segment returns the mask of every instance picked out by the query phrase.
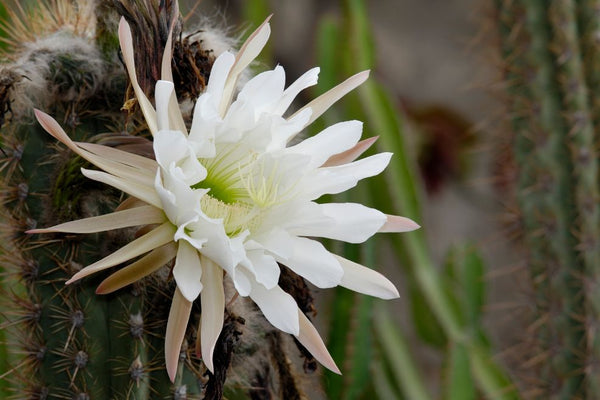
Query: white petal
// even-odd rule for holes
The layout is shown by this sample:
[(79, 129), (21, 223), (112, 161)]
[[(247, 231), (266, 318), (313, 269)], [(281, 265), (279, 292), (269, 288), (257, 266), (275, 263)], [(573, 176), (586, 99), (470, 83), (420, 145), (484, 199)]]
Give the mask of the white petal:
[(224, 115), (227, 108), (231, 102), (238, 78), (241, 73), (258, 55), (264, 47), (270, 35), (270, 26), (268, 22), (270, 18), (270, 15), (248, 38), (236, 56), (236, 60), (230, 71), (226, 81), (219, 109), (222, 116)]
[(143, 201), (158, 208), (162, 208), (162, 204), (154, 188), (123, 179), (122, 178), (99, 171), (89, 170), (82, 168), (82, 174), (90, 179), (107, 184)]
[(289, 107), (298, 94), (303, 90), (309, 87), (317, 84), (320, 68), (316, 67), (306, 72), (301, 76), (285, 90), (278, 104), (276, 109), (272, 112), (278, 115), (282, 115)]
[(297, 310), (299, 320), (300, 332), (296, 337), (298, 340), (315, 358), (318, 361), (327, 368), (340, 375), (341, 373), (335, 362), (329, 353), (318, 332), (301, 310)]
[(27, 231), (27, 233), (69, 232), (70, 233), (93, 233), (135, 226), (160, 223), (166, 222), (166, 218), (162, 210), (152, 206), (143, 206), (94, 217), (86, 218), (57, 225), (52, 227)]
[(357, 203), (334, 203), (318, 204), (312, 203), (314, 206), (304, 208), (304, 217), (293, 220), (291, 226), (288, 225), (288, 231), (293, 234), (301, 236), (318, 237), (328, 238), (353, 243), (362, 243), (379, 231), (386, 221), (386, 215), (379, 211)]
[(279, 266), (273, 257), (264, 253), (263, 249), (258, 250), (247, 251), (247, 255), (252, 265), (257, 282), (263, 285), (268, 289), (270, 289), (276, 286), (279, 280), (280, 272)]
[(145, 95), (137, 80), (134, 57), (133, 40), (131, 30), (124, 17), (122, 17), (119, 24), (119, 39), (124, 62), (132, 85), (139, 103), (141, 109), (152, 135), (154, 135), (157, 131), (156, 113), (151, 103)]
[(188, 301), (193, 302), (198, 296), (202, 290), (203, 286), (201, 282), (202, 268), (198, 251), (187, 242), (181, 239), (178, 243), (178, 250), (174, 268), (173, 269), (173, 275), (178, 287), (183, 295)]
[(248, 81), (241, 90), (237, 97), (236, 102), (249, 103), (253, 107), (256, 118), (262, 112), (267, 112), (272, 113), (272, 109), (276, 104), (277, 100), (282, 96), (285, 84), (285, 73), (284, 68), (278, 65), (275, 69), (262, 72), (257, 75)]
[(174, 382), (176, 374), (181, 348), (185, 334), (192, 306), (192, 303), (185, 299), (177, 287), (176, 289), (173, 298), (167, 323), (165, 338), (165, 360), (167, 372), (171, 382)]
[(362, 179), (376, 175), (382, 172), (389, 163), (392, 153), (380, 153), (354, 162), (333, 167), (319, 168), (314, 175), (305, 181), (304, 194), (311, 199), (316, 199), (325, 194), (336, 194), (347, 190), (355, 186)]
[(201, 293), (201, 300), (202, 308), (200, 333), (201, 337), (201, 350), (203, 361), (207, 368), (212, 372), (214, 371), (213, 358), (213, 354), (215, 346), (223, 326), (225, 301), (223, 283), (223, 270), (208, 258), (202, 257), (203, 272), (202, 281), (204, 289)]
[(368, 77), (370, 71), (366, 70), (354, 75), (343, 82), (312, 101), (296, 112), (297, 113), (307, 108), (311, 108), (313, 112), (309, 125), (340, 99), (352, 90), (354, 89), (364, 82)]
[(174, 91), (174, 87), (173, 82), (168, 81), (164, 80), (160, 80), (156, 82), (155, 89), (155, 99), (156, 105), (157, 125), (159, 131), (166, 130), (170, 130), (169, 113), (169, 102), (172, 95)]
[(235, 56), (230, 52), (226, 51), (219, 56), (214, 62), (211, 70), (210, 75), (205, 92), (211, 94), (215, 98), (220, 100), (222, 97), (225, 84), (228, 75), (235, 61)]
[(394, 299), (399, 297), (399, 293), (393, 284), (381, 274), (376, 271), (336, 255), (334, 255), (342, 267), (344, 272), (340, 285), (357, 292), (366, 294), (384, 299)]
[(275, 249), (267, 247), (265, 248), (273, 253), (280, 263), (284, 264), (297, 274), (303, 277), (318, 287), (323, 288), (333, 287), (338, 285), (342, 279), (343, 271), (339, 263), (330, 252), (325, 249), (321, 243), (310, 239), (292, 236), (288, 236), (286, 241), (292, 246), (293, 252), (291, 256), (287, 258), (281, 258), (276, 255), (279, 249)]
[(320, 133), (307, 139), (288, 149), (291, 152), (310, 155), (312, 159), (309, 167), (315, 168), (324, 164), (331, 156), (345, 151), (356, 145), (362, 133), (362, 122), (358, 121), (345, 121), (333, 125), (320, 132)]
[(258, 283), (253, 283), (250, 295), (252, 299), (258, 306), (268, 321), (277, 328), (285, 332), (295, 335), (299, 335), (299, 321), (297, 311), (298, 308), (295, 300), (278, 286), (268, 289)]

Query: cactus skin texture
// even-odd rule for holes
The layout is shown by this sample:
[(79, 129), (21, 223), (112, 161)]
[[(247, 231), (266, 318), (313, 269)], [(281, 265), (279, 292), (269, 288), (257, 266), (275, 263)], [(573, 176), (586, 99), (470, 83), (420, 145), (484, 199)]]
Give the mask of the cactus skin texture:
[(527, 266), (534, 293), (535, 319), (528, 334), (533, 333), (535, 345), (529, 358), (524, 363), (525, 368), (535, 371), (535, 378), (526, 384), (532, 399), (600, 399), (600, 225), (598, 143), (600, 128), (600, 110), (598, 100), (600, 94), (598, 34), (600, 30), (600, 1), (553, 0), (549, 1), (533, 0), (527, 1), (497, 0), (494, 5), (502, 55), (505, 61), (506, 95), (513, 134), (513, 155), (518, 171), (514, 188)]
[[(174, 287), (169, 264), (144, 280), (109, 295), (96, 295), (94, 290), (103, 277), (93, 277), (65, 287), (65, 281), (79, 269), (107, 255), (141, 233), (145, 227), (92, 235), (26, 235), (25, 230), (112, 211), (131, 202), (119, 192), (85, 178), (79, 170), (87, 164), (57, 143), (33, 120), (33, 106), (53, 115), (74, 139), (96, 142), (153, 156), (145, 127), (132, 99), (123, 65), (119, 59), (115, 26), (121, 13), (130, 22), (138, 48), (144, 48), (136, 65), (144, 89), (151, 96), (172, 15), (177, 11), (174, 1), (138, 0), (134, 1), (48, 0), (56, 20), (67, 19), (75, 5), (81, 9), (97, 5), (97, 18), (93, 28), (61, 29), (42, 33), (38, 26), (16, 31), (9, 63), (0, 67), (0, 100), (2, 108), (2, 138), (0, 158), (2, 221), (2, 310), (0, 327), (14, 352), (11, 367), (0, 376), (9, 386), (11, 399), (201, 399), (240, 398), (265, 399), (278, 398), (295, 399), (306, 398), (299, 388), (316, 368), (316, 361), (291, 336), (278, 333), (262, 316), (253, 303), (235, 296), (232, 284), (226, 280), (227, 305), (225, 323), (214, 353), (215, 372), (209, 373), (195, 354), (196, 329), (201, 311), (195, 303), (174, 384), (170, 383), (164, 367), (164, 333)], [(204, 87), (215, 55), (198, 40), (181, 34), (181, 19), (176, 26), (173, 67), (179, 99), (194, 100)], [(314, 312), (311, 294), (302, 279), (283, 267), (280, 285), (294, 296), (303, 312)], [(44, 24), (44, 20), (22, 15), (29, 23)], [(31, 31), (43, 36), (33, 42), (28, 35)]]

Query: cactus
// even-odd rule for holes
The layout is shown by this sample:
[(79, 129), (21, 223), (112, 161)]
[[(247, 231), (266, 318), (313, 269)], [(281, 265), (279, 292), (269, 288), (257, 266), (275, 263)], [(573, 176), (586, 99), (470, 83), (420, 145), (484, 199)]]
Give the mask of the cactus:
[[(26, 230), (132, 206), (121, 193), (84, 178), (79, 171), (86, 162), (55, 142), (33, 119), (33, 106), (54, 115), (71, 137), (144, 154), (151, 152), (143, 121), (128, 89), (127, 76), (117, 53), (116, 24), (120, 13), (133, 25), (134, 37), (146, 50), (138, 63), (138, 79), (150, 98), (171, 22), (178, 12), (176, 1), (139, 0), (134, 2), (50, 0), (38, 11), (17, 11), (5, 25), (11, 33), (9, 60), (0, 71), (0, 98), (3, 113), (0, 170), (2, 177), (2, 267), (5, 271), (2, 284), (3, 320), (0, 329), (15, 350), (13, 365), (0, 373), (0, 378), (11, 387), (13, 398), (133, 399), (186, 398), (220, 399), (226, 393), (237, 398), (302, 398), (300, 383), (317, 367), (313, 358), (299, 343), (270, 326), (251, 302), (239, 298), (227, 305), (225, 323), (214, 353), (214, 374), (206, 370), (194, 352), (197, 331), (188, 328), (175, 381), (172, 385), (164, 369), (164, 332), (174, 286), (167, 266), (140, 282), (106, 296), (95, 295), (100, 276), (65, 287), (64, 283), (73, 273), (143, 233), (144, 228), (92, 235), (25, 235)], [(173, 69), (179, 99), (194, 100), (203, 89), (215, 56), (201, 37), (181, 34), (181, 19), (176, 19)], [(303, 280), (282, 266), (280, 286), (294, 297), (304, 312), (313, 311), (311, 295)], [(193, 306), (190, 327), (198, 326), (200, 307)], [(235, 299), (232, 285), (225, 286), (226, 299)], [(266, 351), (255, 342), (268, 344)]]
[(505, 61), (506, 86), (513, 133), (513, 153), (518, 172), (514, 191), (519, 210), (522, 239), (525, 246), (527, 266), (534, 292), (536, 316), (531, 331), (535, 333), (535, 350), (524, 365), (537, 371), (531, 392), (533, 398), (548, 399), (598, 398), (600, 386), (600, 350), (598, 334), (599, 311), (598, 300), (598, 267), (600, 263), (600, 232), (599, 177), (597, 149), (599, 122), (598, 106), (597, 47), (598, 5), (593, 1), (554, 0), (549, 2), (531, 0), (523, 3), (512, 1), (496, 1), (496, 16), (502, 54)]

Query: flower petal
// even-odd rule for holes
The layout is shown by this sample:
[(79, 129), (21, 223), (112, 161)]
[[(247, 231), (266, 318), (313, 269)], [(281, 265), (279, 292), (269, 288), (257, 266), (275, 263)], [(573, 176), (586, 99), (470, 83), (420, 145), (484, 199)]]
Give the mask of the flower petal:
[(291, 245), (293, 250), (291, 256), (284, 258), (276, 256), (280, 249), (268, 247), (264, 247), (268, 250), (273, 253), (278, 261), (286, 266), (318, 287), (323, 288), (334, 287), (338, 285), (342, 278), (343, 271), (339, 263), (330, 252), (326, 250), (322, 244), (314, 240), (300, 237), (288, 236), (286, 242), (286, 246)]
[(297, 313), (298, 307), (295, 300), (278, 286), (268, 289), (261, 284), (252, 281), (252, 289), (250, 293), (251, 298), (261, 310), (266, 319), (275, 327), (283, 331), (298, 336), (300, 333), (299, 322)]
[(81, 169), (83, 175), (93, 180), (107, 184), (143, 201), (158, 208), (162, 208), (162, 204), (160, 199), (153, 186), (148, 186), (129, 181), (113, 175), (99, 171), (83, 169)]
[(329, 353), (318, 332), (302, 311), (298, 309), (297, 311), (299, 319), (299, 334), (295, 336), (301, 344), (324, 366), (336, 374), (342, 374)]
[(352, 148), (358, 141), (362, 133), (363, 122), (353, 120), (337, 123), (325, 129), (316, 135), (306, 139), (294, 146), (288, 148), (288, 152), (310, 155), (312, 158), (309, 167), (316, 168), (324, 164), (331, 156)]
[(377, 271), (373, 270), (339, 256), (333, 255), (339, 262), (344, 272), (340, 285), (357, 292), (366, 294), (384, 299), (394, 299), (400, 296), (395, 286), (390, 281)]
[(415, 230), (420, 228), (420, 225), (419, 225), (410, 219), (405, 217), (392, 215), (388, 215), (385, 223), (379, 230), (379, 232), (407, 232)]
[(166, 221), (166, 217), (161, 209), (151, 206), (143, 206), (141, 207), (133, 208), (104, 215), (72, 221), (47, 228), (30, 230), (26, 233), (40, 233), (57, 232), (80, 233), (93, 233), (141, 225), (162, 223)]
[(122, 17), (119, 24), (119, 28), (118, 32), (120, 45), (124, 61), (131, 83), (136, 95), (137, 99), (150, 131), (153, 136), (157, 131), (156, 113), (151, 103), (144, 93), (138, 82), (135, 67), (133, 41), (131, 30), (129, 25), (126, 21), (124, 17)]
[(202, 268), (198, 251), (185, 240), (180, 240), (178, 243), (178, 248), (176, 261), (173, 270), (173, 275), (182, 294), (187, 300), (191, 302), (195, 300), (202, 290), (203, 286), (201, 282)]
[(230, 105), (237, 82), (240, 74), (258, 55), (264, 47), (270, 35), (270, 28), (269, 21), (271, 17), (270, 15), (248, 38), (236, 56), (236, 60), (229, 73), (226, 81), (219, 109), (221, 116), (224, 116), (228, 106)]
[(149, 171), (153, 174), (159, 166), (155, 160), (124, 151), (114, 148), (93, 143), (75, 142), (77, 146), (93, 154), (95, 154), (103, 158), (110, 159), (119, 163), (133, 167), (145, 171)]
[(349, 163), (355, 160), (373, 145), (378, 138), (378, 136), (370, 138), (366, 139), (359, 142), (352, 148), (341, 153), (331, 156), (321, 167), (330, 167)]
[(176, 229), (168, 222), (166, 222), (146, 234), (124, 246), (108, 256), (84, 268), (71, 277), (65, 284), (69, 284), (89, 275), (116, 265), (126, 261), (164, 245), (173, 240), (173, 235)]
[(348, 93), (366, 81), (369, 75), (370, 71), (366, 70), (354, 75), (309, 103), (296, 112), (291, 118), (292, 118), (298, 113), (307, 108), (311, 108), (313, 112), (310, 120), (308, 124), (312, 123), (328, 109), (340, 99)]
[(306, 72), (301, 76), (287, 88), (285, 90), (277, 106), (273, 111), (274, 114), (281, 115), (287, 110), (293, 101), (301, 91), (309, 87), (316, 85), (318, 80), (318, 76), (320, 71), (320, 67), (315, 67)]
[(109, 294), (141, 279), (151, 274), (164, 266), (176, 256), (176, 245), (173, 243), (169, 243), (161, 247), (155, 249), (139, 260), (123, 268), (112, 274), (99, 284), (96, 290), (96, 294)]
[(312, 207), (302, 207), (302, 213), (298, 213), (300, 217), (290, 222), (292, 226), (288, 225), (288, 231), (293, 234), (300, 236), (321, 237), (344, 241), (350, 243), (362, 243), (379, 231), (386, 221), (386, 215), (376, 209), (370, 208), (358, 203), (327, 203), (323, 204), (309, 203)]
[(165, 338), (165, 360), (167, 372), (171, 382), (174, 382), (177, 370), (180, 352), (190, 315), (192, 304), (181, 293), (176, 287), (173, 298), (167, 323)]
[(203, 361), (209, 371), (214, 372), (213, 358), (213, 354), (216, 343), (221, 332), (224, 320), (224, 312), (225, 302), (223, 282), (223, 270), (211, 260), (206, 257), (202, 257), (201, 260), (203, 268), (202, 280), (203, 288), (201, 295), (201, 300), (202, 308), (200, 334), (201, 336), (201, 352)]
[(305, 180), (304, 194), (312, 200), (319, 198), (324, 194), (336, 194), (347, 190), (355, 186), (361, 180), (368, 177), (374, 176), (382, 172), (389, 163), (392, 153), (379, 153), (372, 156), (355, 161), (351, 163), (332, 167), (320, 168), (310, 178)]

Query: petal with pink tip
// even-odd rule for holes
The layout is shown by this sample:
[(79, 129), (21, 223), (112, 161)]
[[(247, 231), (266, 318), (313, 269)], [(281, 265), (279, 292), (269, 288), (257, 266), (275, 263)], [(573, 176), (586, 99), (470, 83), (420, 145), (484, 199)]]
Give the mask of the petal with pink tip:
[(341, 373), (335, 362), (329, 353), (322, 339), (316, 329), (304, 314), (303, 312), (298, 309), (299, 325), (299, 333), (296, 337), (301, 344), (324, 366), (333, 372), (341, 375)]
[(341, 153), (331, 156), (321, 167), (329, 167), (336, 166), (349, 163), (354, 161), (374, 144), (378, 137), (378, 136), (366, 139), (359, 142), (352, 148)]
[(415, 230), (421, 228), (417, 223), (410, 219), (405, 217), (393, 215), (387, 215), (387, 219), (383, 226), (378, 231), (383, 233), (388, 232), (407, 232)]
[(101, 232), (111, 230), (142, 225), (162, 223), (166, 221), (166, 217), (161, 209), (151, 206), (144, 206), (116, 212), (99, 216), (72, 221), (47, 228), (37, 229), (27, 231), (27, 233), (40, 233), (57, 232), (80, 233), (80, 234)]
[(348, 93), (366, 81), (371, 71), (367, 70), (356, 74), (346, 80), (310, 102), (299, 110), (289, 118), (293, 118), (298, 113), (307, 108), (311, 108), (313, 112), (307, 125), (309, 125), (340, 99)]
[(226, 81), (219, 109), (221, 116), (224, 116), (227, 109), (231, 103), (238, 79), (241, 73), (258, 55), (264, 47), (270, 35), (270, 28), (269, 21), (271, 17), (270, 15), (248, 38), (238, 53), (235, 62), (230, 71)]
[(135, 67), (133, 40), (130, 26), (126, 21), (124, 17), (122, 17), (119, 24), (118, 34), (123, 58), (129, 77), (147, 124), (152, 135), (154, 135), (157, 131), (156, 113), (151, 103), (144, 93), (138, 82)]
[(166, 244), (173, 240), (175, 229), (171, 223), (166, 222), (155, 229), (124, 246), (108, 256), (84, 268), (71, 277), (65, 284), (69, 284), (89, 275), (122, 263)]
[(164, 266), (176, 256), (176, 245), (173, 243), (169, 243), (154, 250), (139, 260), (123, 268), (112, 274), (99, 284), (96, 290), (96, 294), (109, 294), (141, 279), (151, 274)]
[(165, 339), (165, 360), (167, 372), (172, 383), (175, 380), (181, 348), (185, 334), (192, 306), (192, 303), (187, 300), (181, 293), (177, 287), (173, 297), (167, 324)]
[(384, 299), (394, 299), (400, 296), (395, 286), (390, 281), (377, 271), (368, 268), (337, 255), (334, 255), (339, 262), (344, 272), (340, 285), (354, 291)]
[(223, 270), (211, 260), (206, 257), (201, 257), (201, 262), (203, 271), (202, 276), (202, 281), (203, 289), (201, 293), (201, 298), (202, 310), (200, 327), (201, 343), (201, 352), (203, 361), (209, 371), (214, 372), (213, 358), (213, 354), (216, 343), (221, 332), (224, 320), (224, 314), (225, 300), (223, 282)]

